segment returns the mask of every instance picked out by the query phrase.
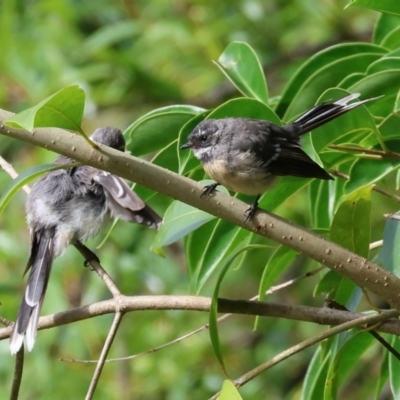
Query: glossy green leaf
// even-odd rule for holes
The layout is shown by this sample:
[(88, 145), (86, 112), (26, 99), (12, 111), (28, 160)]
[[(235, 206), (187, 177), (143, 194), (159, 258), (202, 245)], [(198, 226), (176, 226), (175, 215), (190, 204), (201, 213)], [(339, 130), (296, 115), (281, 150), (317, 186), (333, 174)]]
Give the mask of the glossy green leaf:
[[(381, 53), (362, 53), (351, 55), (335, 60), (319, 69), (312, 75), (308, 76), (294, 97), (287, 110), (284, 117), (284, 121), (289, 121), (299, 116), (306, 111), (314, 106), (315, 102), (327, 89), (335, 87), (346, 77), (351, 74), (358, 73), (364, 73), (371, 63), (381, 58)], [(367, 97), (363, 91), (361, 91), (363, 99)], [(347, 89), (352, 93), (356, 93), (358, 91)], [(382, 93), (375, 93), (373, 97)]]
[(353, 73), (347, 76), (340, 82), (337, 85), (338, 88), (342, 88), (344, 89), (353, 85), (363, 78), (365, 77), (365, 73)]
[(15, 195), (23, 186), (27, 184), (32, 180), (42, 175), (47, 172), (53, 171), (59, 169), (78, 165), (76, 164), (66, 164), (62, 165), (58, 164), (46, 164), (37, 166), (29, 169), (25, 171), (12, 181), (5, 190), (0, 200), (0, 214), (2, 213), (7, 205)]
[(22, 128), (31, 131), (35, 128), (42, 127), (55, 127), (63, 129), (72, 130), (82, 134), (81, 126), (85, 101), (85, 93), (79, 86), (75, 85), (67, 87), (48, 97), (35, 106), (16, 114), (5, 122), (6, 125), (16, 128)]
[(213, 234), (218, 223), (218, 219), (216, 219), (209, 223), (201, 226), (185, 237), (185, 252), (190, 281), (190, 288), (192, 293), (197, 293), (199, 289), (198, 284), (198, 278), (199, 270), (203, 264), (203, 261), (206, 253), (204, 250), (210, 244), (210, 238)]
[[(363, 257), (368, 258), (370, 238), (370, 228), (371, 194), (372, 186), (366, 186), (358, 189), (347, 195), (343, 200), (336, 212), (331, 226), (330, 239), (340, 245), (354, 252)], [(353, 282), (346, 278), (342, 278), (335, 292), (334, 297), (336, 301), (353, 311), (359, 302), (361, 294), (359, 290), (356, 290), (356, 286)]]
[(334, 292), (334, 291), (339, 285), (342, 279), (342, 276), (332, 270), (328, 270), (325, 274), (320, 280), (316, 286), (313, 294), (314, 296), (318, 296), (322, 294), (329, 294)]
[(396, 1), (390, 0), (352, 0), (347, 6), (356, 6), (368, 8), (379, 12), (400, 15), (400, 3)]
[(261, 198), (259, 202), (259, 207), (267, 210), (272, 212), (280, 206), (282, 205), (282, 203), (288, 199), (294, 194), (310, 183), (312, 179), (294, 177), (290, 176), (286, 176), (279, 178), (279, 180), (272, 189), (268, 190)]
[[(385, 54), (387, 50), (376, 45), (364, 43), (347, 43), (333, 46), (323, 50), (308, 59), (297, 71), (285, 89), (283, 93), (275, 112), (282, 118), (287, 112), (288, 107), (301, 89), (306, 81), (312, 76), (322, 69), (330, 65), (335, 60), (341, 60), (349, 56), (367, 54), (375, 54), (374, 59), (378, 59)], [(320, 94), (327, 88), (336, 85), (332, 82), (322, 88), (312, 100), (310, 107), (311, 107)], [(351, 69), (344, 73), (342, 78), (338, 82), (342, 81), (346, 77), (356, 72)], [(366, 68), (370, 62), (366, 62), (365, 68), (358, 68), (360, 73), (364, 73)], [(307, 110), (306, 105), (300, 112)]]
[(325, 384), (326, 377), (328, 372), (330, 356), (329, 354), (323, 355), (321, 350), (323, 345), (319, 345), (308, 367), (304, 382), (301, 396), (301, 400), (319, 400), (323, 399)]
[(400, 218), (400, 212), (398, 212), (392, 217), (389, 216), (386, 220), (383, 236), (383, 245), (380, 251), (379, 256), (379, 260), (385, 269), (391, 272), (398, 277), (400, 277), (400, 220), (395, 218), (396, 216)]
[(242, 400), (242, 398), (234, 385), (231, 381), (227, 380), (225, 380), (222, 387), (220, 394), (217, 400)]
[[(367, 70), (367, 74), (370, 75), (379, 72), (390, 70), (399, 70), (400, 68), (400, 57), (384, 57), (374, 62), (369, 66)], [(355, 85), (358, 82), (354, 82)]]
[(400, 69), (395, 70), (381, 71), (367, 76), (349, 88), (347, 89), (351, 92), (356, 93), (354, 92), (362, 93), (362, 97), (365, 98), (379, 96), (384, 94), (384, 97), (374, 102), (368, 103), (368, 109), (374, 116), (378, 116), (382, 118), (385, 118), (393, 111), (394, 107), (400, 87)]
[(367, 258), (369, 253), (370, 233), (371, 189), (372, 191), (372, 185), (361, 187), (353, 191), (344, 198), (335, 215), (332, 223), (330, 236), (331, 240), (354, 252), (363, 257)]
[(400, 44), (400, 27), (398, 27), (388, 34), (384, 39), (381, 44), (384, 47), (391, 50), (394, 50), (398, 48)]
[(374, 337), (369, 333), (365, 332), (362, 332), (355, 335), (344, 344), (336, 354), (329, 368), (327, 376), (324, 396), (324, 400), (336, 400), (337, 398), (339, 386), (355, 366), (359, 365), (361, 356), (375, 341)]
[[(399, 360), (390, 353), (389, 353), (388, 357), (389, 361), (389, 379), (391, 391), (394, 399), (400, 399), (400, 375)], [(392, 337), (391, 344), (399, 353), (400, 351), (400, 338), (394, 334)]]
[(400, 167), (400, 163), (399, 160), (390, 159), (386, 158), (377, 160), (378, 159), (359, 158), (361, 159), (356, 160), (352, 167), (350, 171), (350, 178), (345, 187), (345, 193), (349, 193), (361, 186), (369, 185), (378, 181)]
[(179, 137), (179, 133), (182, 127), (191, 119), (195, 116), (205, 111), (204, 109), (197, 107), (185, 105), (174, 105), (157, 109), (146, 114), (130, 125), (124, 133), (126, 137), (130, 139), (127, 144), (127, 149), (137, 156), (147, 154), (158, 150), (168, 145)]
[(259, 295), (259, 301), (263, 301), (266, 295), (267, 290), (272, 286), (278, 276), (283, 273), (286, 268), (289, 267), (298, 255), (296, 251), (292, 250), (285, 246), (280, 245), (276, 250), (269, 259), (264, 269), (262, 277), (259, 286), (258, 297)]
[(377, 382), (376, 384), (375, 395), (373, 400), (379, 400), (382, 398), (381, 394), (383, 389), (384, 388), (389, 377), (389, 367), (388, 352), (385, 348), (384, 353), (384, 355), (381, 363), (381, 367)]
[(228, 101), (215, 109), (208, 115), (207, 119), (218, 119), (230, 117), (242, 117), (249, 118), (262, 119), (267, 120), (274, 123), (278, 125), (282, 125), (280, 120), (272, 109), (257, 100), (252, 99), (248, 98), (236, 98)]
[[(202, 248), (202, 257), (197, 259), (196, 272), (194, 284), (195, 292), (198, 293), (211, 275), (215, 271), (224, 263), (228, 254), (229, 254), (241, 243), (249, 236), (249, 232), (226, 221), (222, 220), (218, 220), (207, 240), (207, 245)], [(199, 243), (195, 240), (202, 233), (197, 230), (192, 233), (193, 237), (191, 241), (193, 247), (197, 247)]]
[(155, 250), (175, 242), (189, 233), (216, 217), (212, 215), (204, 212), (186, 204), (175, 200), (169, 207), (165, 213), (163, 223), (152, 244), (150, 249)]
[(243, 253), (243, 252), (255, 249), (265, 248), (265, 245), (250, 245), (238, 249), (231, 254), (227, 259), (219, 275), (214, 291), (212, 298), (209, 317), (209, 328), (210, 338), (214, 353), (219, 361), (220, 365), (226, 376), (227, 374), (223, 359), (220, 343), (218, 329), (217, 319), (218, 309), (218, 300), (219, 292), (223, 279), (231, 266), (235, 259)]
[(331, 224), (335, 195), (335, 181), (327, 181), (315, 179), (310, 183), (309, 188), (309, 199), (311, 220), (313, 228), (329, 228)]
[(399, 133), (400, 131), (400, 114), (398, 113), (392, 113), (394, 114), (390, 114), (387, 118), (385, 118), (379, 126), (379, 132), (381, 133), (382, 137), (385, 142), (389, 140), (398, 139), (399, 137), (398, 131)]
[(395, 29), (400, 26), (400, 17), (395, 15), (391, 14), (382, 13), (378, 18), (374, 28), (373, 39), (373, 43), (380, 45), (387, 35)]
[(268, 91), (264, 73), (261, 65), (254, 51), (247, 43), (241, 42), (231, 42), (221, 55), (216, 63), (221, 70), (237, 89), (247, 97), (256, 99), (266, 104), (268, 101)]

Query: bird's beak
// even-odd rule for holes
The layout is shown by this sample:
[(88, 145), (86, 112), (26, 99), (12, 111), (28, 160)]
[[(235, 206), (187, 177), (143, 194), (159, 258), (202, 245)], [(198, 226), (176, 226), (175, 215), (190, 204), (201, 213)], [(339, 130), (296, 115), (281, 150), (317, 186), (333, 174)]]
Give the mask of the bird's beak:
[(193, 146), (193, 142), (192, 144), (190, 141), (180, 147), (180, 149), (184, 149), (191, 148)]

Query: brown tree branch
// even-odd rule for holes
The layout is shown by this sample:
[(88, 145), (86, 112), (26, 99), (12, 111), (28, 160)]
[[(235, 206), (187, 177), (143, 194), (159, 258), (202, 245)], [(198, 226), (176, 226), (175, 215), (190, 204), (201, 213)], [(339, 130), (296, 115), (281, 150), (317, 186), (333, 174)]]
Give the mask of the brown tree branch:
[[(396, 308), (400, 310), (400, 280), (389, 272), (342, 247), (306, 229), (285, 220), (269, 212), (259, 210), (251, 221), (244, 222), (243, 213), (249, 206), (239, 200), (218, 192), (213, 196), (206, 200), (200, 197), (203, 187), (198, 183), (145, 161), (106, 147), (93, 148), (80, 136), (58, 129), (37, 129), (30, 133), (23, 130), (12, 129), (5, 126), (0, 122), (0, 133), (24, 141), (47, 148), (86, 164), (105, 170), (196, 207), (259, 235), (269, 238), (302, 253), (323, 264), (371, 291)], [(4, 121), (13, 114), (0, 110), (0, 121)]]
[[(211, 298), (200, 296), (129, 296), (121, 295), (116, 299), (106, 300), (55, 314), (39, 317), (38, 330), (47, 329), (91, 318), (96, 316), (119, 312), (128, 312), (148, 310), (180, 310), (206, 312), (210, 311)], [(245, 300), (233, 300), (220, 298), (218, 302), (218, 312), (226, 313), (263, 316), (267, 317), (284, 318), (316, 323), (324, 325), (338, 325), (360, 317), (365, 314), (330, 309), (325, 307), (321, 308), (295, 305), (287, 305), (276, 303)], [(395, 320), (387, 322), (377, 329), (382, 332), (394, 334), (400, 336), (400, 321)], [(0, 341), (10, 337), (12, 327), (0, 328)]]

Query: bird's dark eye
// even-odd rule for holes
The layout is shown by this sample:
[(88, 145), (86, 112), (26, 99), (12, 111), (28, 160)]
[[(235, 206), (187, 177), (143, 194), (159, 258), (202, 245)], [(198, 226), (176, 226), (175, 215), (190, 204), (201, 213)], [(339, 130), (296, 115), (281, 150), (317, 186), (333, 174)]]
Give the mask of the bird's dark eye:
[(203, 142), (207, 140), (207, 135), (204, 134), (200, 136), (200, 137)]

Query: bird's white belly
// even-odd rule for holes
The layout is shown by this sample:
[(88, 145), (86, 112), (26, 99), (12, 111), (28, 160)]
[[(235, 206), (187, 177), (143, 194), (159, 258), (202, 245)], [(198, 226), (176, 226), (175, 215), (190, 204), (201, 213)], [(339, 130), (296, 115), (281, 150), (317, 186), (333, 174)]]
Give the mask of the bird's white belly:
[(248, 195), (258, 195), (265, 192), (267, 190), (273, 185), (276, 177), (266, 172), (265, 170), (257, 168), (245, 168), (244, 164), (240, 170), (232, 170), (226, 162), (221, 160), (210, 162), (203, 164), (204, 169), (209, 176), (218, 183), (223, 185), (231, 190)]

